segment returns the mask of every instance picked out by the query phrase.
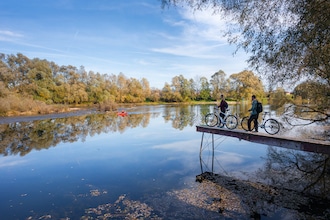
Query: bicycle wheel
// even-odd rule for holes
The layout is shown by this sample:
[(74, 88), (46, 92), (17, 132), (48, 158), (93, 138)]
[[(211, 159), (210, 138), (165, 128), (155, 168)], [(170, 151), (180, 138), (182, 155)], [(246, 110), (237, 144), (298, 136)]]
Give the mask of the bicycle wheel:
[(279, 122), (274, 119), (269, 119), (265, 121), (264, 128), (267, 133), (273, 135), (278, 133), (280, 129), (280, 125)]
[[(249, 116), (247, 116), (243, 118), (241, 122), (241, 124), (242, 128), (246, 131), (249, 131), (248, 126), (248, 122)], [(251, 130), (255, 129), (254, 128), (254, 123), (251, 123)]]
[(236, 116), (232, 115), (228, 115), (225, 120), (225, 124), (227, 128), (231, 130), (236, 128), (238, 124), (238, 121)]
[(217, 125), (218, 123), (218, 116), (213, 113), (210, 113), (206, 115), (205, 118), (205, 122), (207, 126), (213, 127)]

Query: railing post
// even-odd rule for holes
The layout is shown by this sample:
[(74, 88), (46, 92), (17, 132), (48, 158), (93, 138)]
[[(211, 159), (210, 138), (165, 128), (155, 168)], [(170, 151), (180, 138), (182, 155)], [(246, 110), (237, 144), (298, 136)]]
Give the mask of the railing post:
[(200, 159), (201, 173), (203, 173), (202, 162), (202, 153), (203, 143), (204, 133), (203, 131), (202, 136), (200, 148), (200, 154), (199, 155)]
[(212, 175), (214, 171), (214, 135), (212, 132)]

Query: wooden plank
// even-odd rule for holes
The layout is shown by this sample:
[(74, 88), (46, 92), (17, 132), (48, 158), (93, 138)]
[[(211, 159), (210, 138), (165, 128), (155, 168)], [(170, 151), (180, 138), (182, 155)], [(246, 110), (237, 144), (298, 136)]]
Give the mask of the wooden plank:
[(257, 143), (286, 148), (291, 149), (311, 152), (322, 153), (330, 155), (330, 142), (323, 141), (305, 140), (285, 137), (278, 135), (272, 135), (261, 133), (245, 132), (247, 131), (237, 129), (231, 130), (224, 128), (213, 127), (203, 126), (196, 126), (196, 130), (199, 132), (209, 133), (234, 137), (245, 140)]

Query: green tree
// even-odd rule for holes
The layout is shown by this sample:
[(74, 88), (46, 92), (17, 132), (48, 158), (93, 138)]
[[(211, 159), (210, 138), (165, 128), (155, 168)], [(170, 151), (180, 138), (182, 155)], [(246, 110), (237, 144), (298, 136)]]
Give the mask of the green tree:
[(88, 98), (89, 102), (96, 104), (101, 102), (101, 95), (102, 91), (99, 85), (100, 85), (99, 79), (96, 74), (92, 71), (89, 71), (88, 74), (88, 78), (87, 82), (86, 91), (88, 95)]
[(210, 95), (211, 88), (210, 90), (210, 85), (206, 77), (201, 77), (200, 80), (201, 89), (200, 92), (200, 96), (202, 100), (210, 100), (211, 96)]
[(134, 78), (129, 78), (131, 79), (127, 80), (128, 94), (126, 95), (125, 102), (132, 103), (136, 103), (145, 101), (145, 96), (143, 92), (143, 88), (141, 82)]
[(190, 88), (190, 83), (183, 75), (179, 75), (172, 78), (172, 85), (174, 92), (176, 101), (187, 101), (191, 99)]
[(55, 85), (53, 78), (52, 70), (50, 67), (49, 62), (45, 60), (33, 59), (30, 63), (28, 73), (27, 71), (27, 76), (29, 83), (21, 86), (22, 92), (27, 92), (32, 95), (33, 95), (34, 99), (44, 101), (47, 103), (52, 103), (53, 101), (53, 93)]

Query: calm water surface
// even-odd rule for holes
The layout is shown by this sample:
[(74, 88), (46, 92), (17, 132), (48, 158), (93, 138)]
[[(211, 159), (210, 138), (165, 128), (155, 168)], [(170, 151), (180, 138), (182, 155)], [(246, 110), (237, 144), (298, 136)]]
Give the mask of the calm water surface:
[[(243, 141), (229, 137), (217, 135), (213, 152), (210, 143), (210, 135), (205, 134), (203, 145), (201, 145), (202, 133), (196, 131), (196, 125), (203, 124), (202, 117), (214, 107), (206, 105), (192, 106), (153, 106), (128, 108), (129, 116), (125, 117), (109, 114), (93, 114), (71, 117), (19, 122), (0, 125), (1, 132), (0, 139), (0, 219), (252, 219), (328, 219), (330, 212), (326, 204), (329, 200), (329, 156), (297, 151)], [(205, 174), (201, 182), (200, 174)], [(312, 204), (319, 204), (315, 208)]]

